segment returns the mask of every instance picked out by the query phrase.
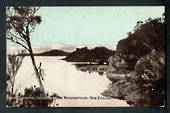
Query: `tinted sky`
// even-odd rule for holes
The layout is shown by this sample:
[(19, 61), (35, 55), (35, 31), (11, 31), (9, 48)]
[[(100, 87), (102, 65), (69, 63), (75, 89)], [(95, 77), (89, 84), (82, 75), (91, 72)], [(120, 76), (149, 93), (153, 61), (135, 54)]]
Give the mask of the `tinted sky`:
[[(164, 11), (164, 7), (158, 6), (160, 7), (148, 7), (144, 6), (146, 7), (41, 7), (37, 13), (37, 15), (43, 16), (42, 17), (42, 22), (31, 35), (31, 39), (32, 45), (36, 45), (57, 44), (83, 45), (99, 45), (116, 46), (117, 42), (122, 39), (127, 37), (127, 32), (132, 31), (137, 21), (142, 21), (146, 20), (150, 17), (152, 18), (161, 17)], [(8, 40), (8, 45), (14, 45), (10, 43), (9, 42)]]

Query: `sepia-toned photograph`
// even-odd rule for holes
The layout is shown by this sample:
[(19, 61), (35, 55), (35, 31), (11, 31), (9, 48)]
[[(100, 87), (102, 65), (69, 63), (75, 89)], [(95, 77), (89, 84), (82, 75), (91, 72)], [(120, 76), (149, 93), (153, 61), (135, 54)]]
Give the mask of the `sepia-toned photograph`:
[(42, 6), (36, 7), (32, 6), (28, 7), (24, 6), (10, 6), (6, 8), (6, 94), (6, 106), (9, 107), (165, 107), (166, 87), (165, 80), (165, 6), (81, 6)]

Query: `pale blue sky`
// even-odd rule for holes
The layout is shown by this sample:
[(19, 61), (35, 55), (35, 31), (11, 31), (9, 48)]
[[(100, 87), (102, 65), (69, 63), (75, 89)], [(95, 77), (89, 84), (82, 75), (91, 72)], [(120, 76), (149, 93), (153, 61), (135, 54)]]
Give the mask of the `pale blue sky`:
[[(41, 7), (37, 13), (38, 15), (42, 16), (42, 23), (34, 30), (36, 31), (31, 34), (31, 41), (33, 46), (37, 45), (56, 44), (82, 45), (99, 45), (116, 46), (117, 42), (122, 39), (127, 37), (127, 32), (132, 31), (137, 21), (142, 21), (146, 20), (150, 17), (152, 18), (161, 17), (163, 12), (164, 12), (164, 7), (162, 6), (158, 6), (148, 7), (144, 6), (140, 7), (129, 7), (131, 6), (125, 7), (113, 7), (115, 6), (109, 7), (101, 7), (97, 6), (99, 7)], [(7, 42), (8, 45), (13, 45), (8, 40)]]

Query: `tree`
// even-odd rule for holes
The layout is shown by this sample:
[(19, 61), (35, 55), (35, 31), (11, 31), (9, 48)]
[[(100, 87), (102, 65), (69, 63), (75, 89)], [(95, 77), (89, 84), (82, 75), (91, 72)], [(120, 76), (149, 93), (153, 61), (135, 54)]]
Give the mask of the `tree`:
[(154, 49), (158, 51), (164, 51), (165, 35), (165, 17), (164, 14), (162, 18), (158, 18), (152, 19), (150, 18), (144, 22), (140, 21), (138, 21), (136, 27), (135, 25), (134, 32), (132, 33), (128, 33), (128, 37), (119, 41), (117, 47), (117, 51), (121, 52), (127, 55), (133, 55), (139, 58), (147, 54), (148, 54)]
[(126, 101), (129, 103), (133, 104), (135, 106), (163, 106), (165, 103), (165, 55), (164, 51), (158, 51), (154, 50), (149, 54), (148, 54), (143, 57), (139, 59), (135, 66), (133, 73), (131, 73), (131, 77), (130, 82), (128, 87), (132, 88), (134, 86), (135, 90), (130, 90), (130, 91), (126, 97)]
[[(10, 54), (8, 55), (7, 56), (7, 78), (6, 76), (7, 80), (6, 78), (7, 86), (7, 92), (10, 92), (11, 94), (15, 94), (14, 90), (15, 80), (15, 79), (17, 72), (21, 65), (23, 60), (24, 56), (19, 56)], [(24, 49), (23, 51), (22, 49), (21, 54), (25, 53)], [(19, 54), (20, 54), (19, 50), (18, 53)]]
[[(164, 51), (165, 47), (165, 17), (163, 14), (162, 18), (158, 18), (152, 19), (150, 18), (144, 22), (140, 21), (138, 21), (134, 29), (134, 32), (132, 33), (129, 32), (128, 35), (128, 37), (119, 41), (116, 49), (117, 51), (122, 53), (129, 57), (130, 58), (127, 58), (127, 61), (130, 66), (130, 70), (134, 70), (134, 67), (136, 63), (139, 59), (147, 54), (149, 54), (153, 51), (152, 50), (160, 51)], [(129, 56), (134, 56), (132, 57)]]
[(34, 14), (39, 10), (40, 7), (23, 7), (19, 6), (17, 7), (7, 7), (6, 10), (6, 38), (11, 41), (21, 46), (26, 49), (29, 53), (31, 58), (33, 67), (36, 74), (36, 77), (39, 83), (40, 87), (40, 88), (44, 93), (44, 89), (39, 72), (38, 71), (34, 57), (34, 56), (31, 44), (30, 37), (30, 33), (34, 32), (35, 29), (37, 25), (41, 23), (41, 17)]
[[(133, 67), (132, 73), (130, 73), (130, 78), (127, 90), (125, 92), (129, 90), (128, 95), (127, 93), (126, 99), (127, 103), (128, 103), (135, 106), (162, 106), (166, 103), (164, 103), (165, 99), (165, 53), (164, 49), (165, 39), (165, 17), (164, 14), (162, 18), (158, 18), (152, 19), (150, 18), (144, 22), (138, 21), (133, 33), (128, 33), (128, 37), (126, 39), (120, 40), (117, 47), (117, 51), (118, 51), (124, 54), (130, 58), (133, 55), (132, 60), (127, 60), (129, 64), (130, 66), (133, 59), (135, 61)], [(130, 91), (130, 90), (133, 86), (135, 90)]]

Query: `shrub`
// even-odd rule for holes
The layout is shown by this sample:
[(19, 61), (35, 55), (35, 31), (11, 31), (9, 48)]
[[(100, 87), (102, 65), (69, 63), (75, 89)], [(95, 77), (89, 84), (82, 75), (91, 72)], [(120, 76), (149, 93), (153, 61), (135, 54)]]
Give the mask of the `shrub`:
[(55, 93), (50, 96), (47, 92), (44, 96), (44, 92), (41, 91), (40, 88), (38, 88), (34, 86), (34, 87), (27, 88), (24, 90), (24, 94), (22, 96), (20, 93), (17, 95), (12, 95), (9, 93), (7, 93), (7, 106), (14, 107), (46, 107), (48, 106), (53, 102), (54, 98), (62, 98)]

